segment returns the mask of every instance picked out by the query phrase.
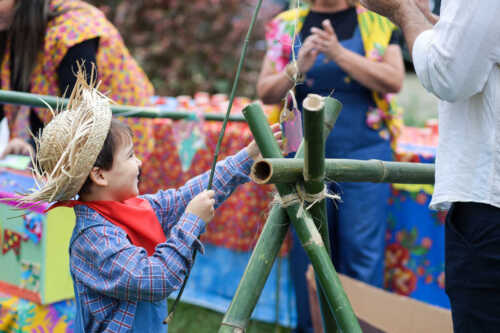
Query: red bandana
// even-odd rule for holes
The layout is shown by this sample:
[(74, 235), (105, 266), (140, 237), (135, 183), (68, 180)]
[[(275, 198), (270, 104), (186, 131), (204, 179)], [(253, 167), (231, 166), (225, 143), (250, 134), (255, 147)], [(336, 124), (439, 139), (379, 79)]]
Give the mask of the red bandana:
[(123, 202), (113, 201), (89, 201), (87, 202), (75, 200), (59, 202), (51, 206), (48, 210), (53, 208), (62, 206), (67, 207), (73, 207), (77, 205), (84, 205), (95, 210), (106, 219), (124, 230), (127, 234), (132, 244), (142, 247), (147, 250), (148, 256), (153, 254), (157, 245), (166, 241), (166, 237), (159, 221), (148, 200), (136, 197)]

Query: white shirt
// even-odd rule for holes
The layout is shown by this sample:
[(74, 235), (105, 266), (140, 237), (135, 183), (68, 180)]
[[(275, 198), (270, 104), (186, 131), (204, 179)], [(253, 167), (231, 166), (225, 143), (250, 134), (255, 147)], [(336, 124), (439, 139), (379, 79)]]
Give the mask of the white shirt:
[(453, 202), (478, 202), (500, 207), (500, 66), (500, 0), (443, 0), (441, 8), (441, 17), (432, 30), (425, 31), (418, 36), (413, 46), (413, 60), (416, 72), (423, 86), (442, 100), (439, 105), (439, 141), (436, 160), (436, 179), (434, 192), (430, 207), (434, 209), (445, 209)]

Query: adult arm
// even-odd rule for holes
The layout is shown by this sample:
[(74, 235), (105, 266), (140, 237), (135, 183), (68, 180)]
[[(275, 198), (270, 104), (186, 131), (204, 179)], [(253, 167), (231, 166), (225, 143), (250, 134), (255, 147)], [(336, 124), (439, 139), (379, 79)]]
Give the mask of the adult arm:
[[(187, 204), (198, 194), (207, 189), (210, 170), (200, 175), (189, 180), (184, 186), (177, 189), (171, 189), (158, 192), (152, 195), (145, 195), (144, 198), (149, 200), (153, 208), (157, 213), (163, 229), (167, 236), (172, 229), (184, 215)], [(213, 186), (215, 203), (214, 207), (216, 208), (224, 202), (239, 185), (248, 182), (250, 179), (249, 174), (253, 161), (249, 156), (245, 148), (235, 155), (229, 157), (224, 160), (217, 163), (213, 180)]]
[(401, 51), (398, 45), (389, 45), (386, 49), (381, 61), (374, 61), (343, 47), (339, 41), (329, 19), (322, 22), (323, 29), (315, 28), (311, 29), (314, 47), (336, 63), (347, 73), (353, 78), (369, 89), (383, 94), (390, 93), (397, 93), (401, 89), (404, 78), (404, 66)]
[(429, 21), (432, 25), (435, 25), (439, 19), (439, 16), (434, 14), (431, 10), (429, 5), (429, 1), (427, 0), (415, 0), (416, 5), (417, 5), (424, 15)]
[(482, 91), (492, 68), (499, 56), (498, 36), (500, 32), (500, 22), (498, 18), (500, 14), (500, 2), (496, 1), (466, 0), (455, 0), (447, 4), (443, 9), (440, 19), (433, 29), (423, 32), (415, 40), (412, 51), (412, 55), (417, 75), (425, 88), (444, 100), (451, 102), (467, 99)]
[(286, 95), (289, 90), (294, 87), (295, 83), (293, 79), (294, 75), (299, 76), (306, 73), (313, 65), (319, 52), (314, 46), (313, 39), (313, 36), (307, 37), (299, 51), (296, 62), (290, 67), (285, 67), (280, 71), (276, 71), (275, 64), (266, 54), (257, 84), (257, 94), (264, 104), (275, 104), (280, 102)]
[(369, 8), (388, 17), (401, 27), (412, 55), (416, 72), (423, 86), (442, 100), (453, 102), (466, 99), (482, 91), (492, 67), (499, 55), (498, 34), (500, 30), (500, 2), (495, 1), (467, 0), (461, 0), (449, 1), (443, 6), (440, 18), (434, 29), (413, 1), (385, 0), (362, 0), (361, 2)]

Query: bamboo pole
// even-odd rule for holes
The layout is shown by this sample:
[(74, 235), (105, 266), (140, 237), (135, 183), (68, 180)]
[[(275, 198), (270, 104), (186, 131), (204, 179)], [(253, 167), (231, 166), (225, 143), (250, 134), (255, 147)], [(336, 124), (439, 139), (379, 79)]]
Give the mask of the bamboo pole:
[[(290, 222), (284, 209), (277, 205), (273, 205), (250, 259), (245, 271), (241, 279), (230, 306), (224, 317), (218, 333), (224, 333), (244, 331), (248, 325), (252, 313), (258, 301), (279, 251), (289, 228)], [(324, 121), (324, 141), (333, 127), (338, 117), (341, 107), (341, 103), (332, 98), (328, 98), (325, 102)], [(296, 154), (296, 158), (302, 158), (304, 155), (304, 145), (302, 142)], [(264, 157), (268, 156), (263, 152)]]
[[(325, 159), (325, 171), (327, 180), (331, 181), (354, 182), (374, 182), (410, 184), (434, 184), (434, 164), (421, 163), (391, 162), (375, 160)], [(278, 183), (294, 183), (303, 179), (304, 161), (300, 159), (291, 160), (293, 159), (275, 158), (277, 159), (265, 159), (257, 162), (253, 165), (251, 176), (254, 181), (259, 184)]]
[[(273, 206), (256, 245), (239, 285), (232, 302), (223, 320), (223, 325), (218, 332), (229, 332), (243, 330), (247, 327), (249, 320), (264, 286), (280, 247), (288, 230), (289, 224), (289, 220), (283, 210), (278, 206)], [(329, 133), (333, 127), (338, 117), (341, 107), (341, 103), (331, 97), (324, 101), (327, 106), (325, 109), (324, 133)], [(304, 156), (304, 145), (302, 143), (297, 152), (295, 157), (300, 158)], [(279, 246), (275, 247), (271, 247), (267, 244), (278, 244)], [(252, 276), (258, 276), (263, 279), (256, 279)], [(254, 291), (249, 294), (245, 291)], [(264, 151), (263, 156), (267, 157)]]
[[(339, 328), (344, 332), (361, 332), (360, 326), (355, 316), (350, 303), (343, 289), (333, 266), (332, 262), (313, 220), (308, 212), (302, 209), (301, 203), (295, 203), (287, 206), (286, 211), (297, 233), (299, 239), (310, 259), (314, 268), (323, 291), (325, 294), (332, 312), (333, 312)], [(246, 107), (243, 111), (245, 117), (253, 134), (255, 140), (263, 156), (281, 157), (281, 153), (278, 144), (274, 138), (266, 119), (259, 105), (254, 103)], [(294, 186), (290, 184), (278, 183), (275, 185), (282, 200), (296, 195)]]
[(304, 128), (304, 167), (303, 171), (304, 187), (308, 194), (316, 194), (323, 191), (324, 185), (325, 165), (324, 161), (325, 157), (325, 145), (323, 139), (323, 128), (324, 108), (323, 98), (319, 95), (309, 94), (304, 100), (303, 104)]
[[(6, 104), (25, 105), (33, 107), (47, 107), (47, 104), (54, 109), (59, 106), (66, 106), (68, 103), (68, 99), (45, 95), (41, 95), (15, 91), (4, 90), (0, 90), (0, 102)], [(195, 114), (186, 110), (187, 111), (166, 111), (156, 107), (144, 107), (115, 105), (111, 105), (111, 110), (115, 116), (147, 118), (168, 118), (176, 120), (181, 119), (196, 119)], [(223, 121), (225, 117), (225, 114), (208, 113), (204, 113), (205, 120), (212, 121)], [(245, 120), (242, 115), (234, 115), (229, 117), (230, 121), (244, 122)]]
[[(303, 100), (304, 132), (304, 167), (303, 172), (304, 184), (304, 189), (306, 194), (313, 197), (324, 191), (325, 160), (325, 144), (322, 124), (324, 116), (324, 100), (320, 95), (310, 94)], [(331, 248), (328, 227), (326, 212), (326, 201), (323, 199), (314, 204), (309, 210), (311, 217), (315, 223), (317, 228), (320, 233), (328, 254), (331, 256)], [(328, 333), (337, 331), (337, 326), (333, 314), (330, 310), (326, 296), (322, 288), (317, 288), (317, 292), (320, 306), (323, 324), (323, 331)], [(320, 281), (317, 281), (318, 286)]]

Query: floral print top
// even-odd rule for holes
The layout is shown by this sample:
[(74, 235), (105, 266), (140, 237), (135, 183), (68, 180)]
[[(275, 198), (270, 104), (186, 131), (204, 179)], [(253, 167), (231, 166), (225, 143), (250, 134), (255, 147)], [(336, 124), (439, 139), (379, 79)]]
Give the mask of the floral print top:
[[(59, 92), (57, 69), (69, 49), (77, 44), (90, 39), (99, 38), (99, 43), (97, 55), (98, 81), (101, 81), (99, 89), (107, 94), (111, 99), (120, 104), (143, 106), (149, 104), (150, 97), (154, 94), (153, 87), (145, 74), (130, 54), (116, 28), (107, 20), (102, 12), (88, 3), (77, 0), (51, 0), (50, 5), (51, 11), (63, 13), (48, 22), (43, 50), (40, 50), (37, 63), (32, 73), (30, 93), (59, 96), (64, 92)], [(26, 137), (25, 133), (18, 133), (29, 127), (29, 109), (25, 107), (19, 107), (11, 105), (5, 105), (4, 110), (9, 123), (11, 137), (17, 136)], [(1, 89), (10, 90), (10, 54), (8, 46), (1, 64)], [(52, 118), (52, 114), (47, 108), (34, 108), (36, 113), (43, 123), (47, 123)]]

